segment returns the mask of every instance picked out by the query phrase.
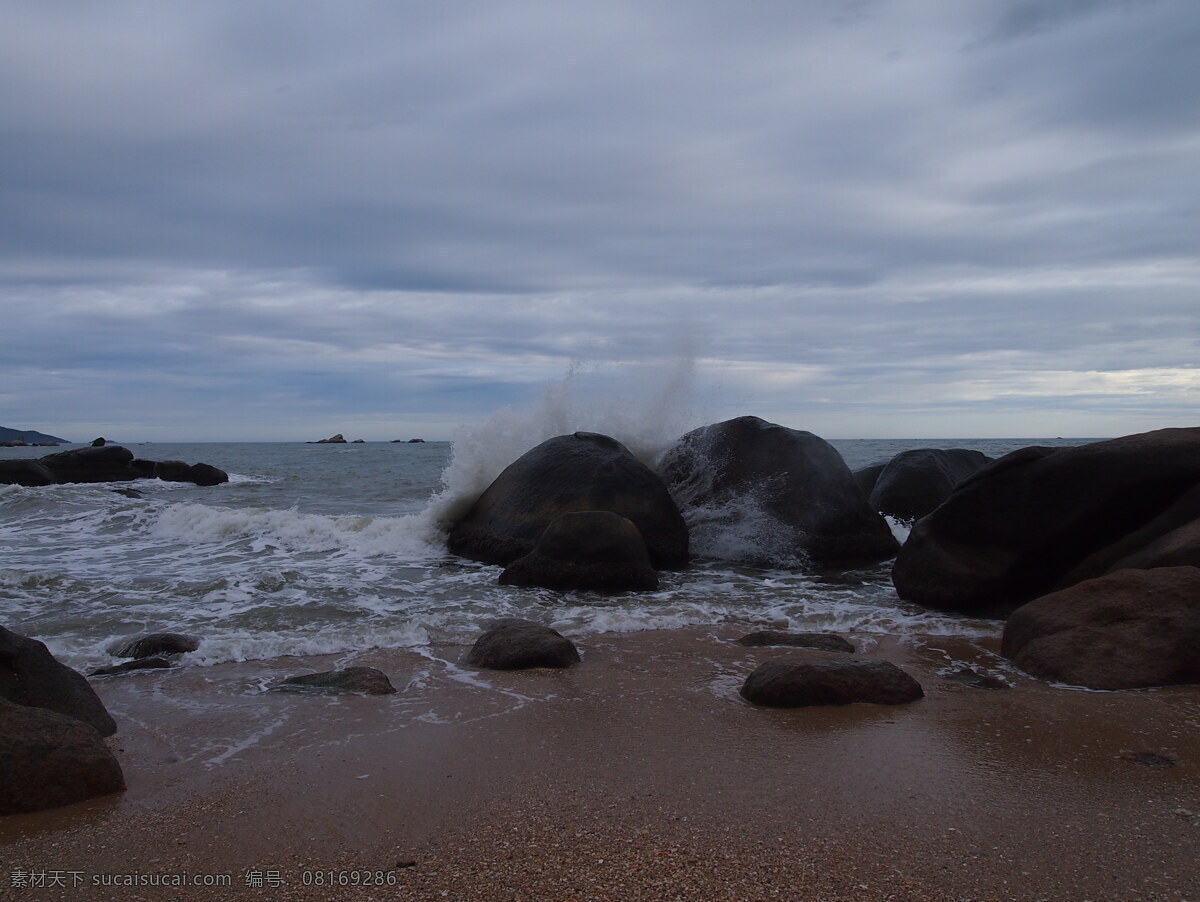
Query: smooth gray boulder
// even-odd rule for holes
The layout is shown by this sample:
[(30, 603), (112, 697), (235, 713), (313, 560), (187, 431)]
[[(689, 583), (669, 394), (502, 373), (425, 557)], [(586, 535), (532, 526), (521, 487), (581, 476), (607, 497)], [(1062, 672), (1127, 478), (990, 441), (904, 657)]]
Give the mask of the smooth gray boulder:
[(556, 631), (542, 624), (517, 618), (507, 618), (490, 623), (488, 628), (476, 641), (466, 657), (466, 663), (478, 668), (505, 670), (545, 667), (554, 668), (566, 668), (581, 661), (574, 644)]

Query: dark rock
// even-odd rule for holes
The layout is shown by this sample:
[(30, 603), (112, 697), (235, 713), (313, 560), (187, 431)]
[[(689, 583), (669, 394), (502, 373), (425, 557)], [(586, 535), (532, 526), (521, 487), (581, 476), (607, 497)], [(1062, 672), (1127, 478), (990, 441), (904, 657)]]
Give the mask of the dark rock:
[(1016, 610), (1005, 625), (1001, 652), (1029, 674), (1050, 681), (1096, 689), (1115, 690), (1200, 682), (1200, 568), (1176, 567), (1147, 570), (1120, 570), (1041, 597)]
[(503, 670), (521, 669), (539, 667), (565, 668), (579, 662), (581, 657), (573, 643), (551, 628), (531, 621), (512, 618), (506, 618), (492, 623), (483, 635), (478, 638), (466, 658), (466, 663), (475, 667)]
[(102, 437), (98, 437), (91, 442), (91, 447), (104, 447), (106, 444), (106, 439)]
[(953, 492), (953, 488), (992, 460), (977, 450), (959, 449), (916, 449), (897, 454), (883, 469), (874, 481), (869, 497), (870, 506), (881, 513), (910, 523), (929, 513), (941, 504)]
[(813, 434), (772, 424), (749, 415), (698, 429), (683, 436), (664, 458), (661, 471), (686, 513), (694, 541), (707, 557), (766, 566), (808, 566), (819, 568), (858, 566), (878, 562), (894, 556), (899, 546), (885, 520), (871, 508), (841, 456), (830, 444)]
[(580, 511), (609, 511), (631, 520), (642, 534), (652, 565), (659, 569), (681, 568), (688, 563), (688, 537), (685, 523), (663, 482), (614, 438), (593, 433), (579, 432), (552, 438), (535, 447), (504, 470), (449, 532), (448, 547), (452, 553), (488, 563), (506, 565), (530, 552), (550, 522), (565, 513)]
[(1084, 580), (1122, 569), (1150, 569), (1169, 566), (1200, 566), (1200, 482), (1162, 512), (1143, 526), (1108, 546), (1092, 553), (1059, 580), (1056, 588), (1064, 588)]
[(863, 659), (831, 659), (816, 660), (794, 659), (777, 659), (762, 664), (747, 678), (740, 691), (743, 698), (754, 704), (773, 707), (798, 707), (818, 705), (840, 705), (862, 702), (891, 705), (909, 703), (924, 696), (919, 683), (901, 669), (886, 661)]
[(1138, 752), (1128, 751), (1117, 756), (1124, 761), (1139, 766), (1154, 769), (1166, 769), (1176, 767), (1179, 763), (1174, 757), (1151, 752)]
[(622, 516), (606, 511), (583, 511), (560, 515), (548, 525), (531, 552), (508, 566), (499, 577), (500, 585), (537, 586), (559, 590), (576, 590), (612, 592), (658, 589), (657, 574), (651, 565), (643, 538), (633, 522)]
[(413, 444), (418, 443), (425, 443), (425, 440), (421, 438), (414, 438), (407, 441), (407, 443)]
[(204, 463), (196, 463), (189, 468), (188, 481), (200, 486), (212, 486), (227, 483), (229, 478), (227, 473), (214, 466)]
[(318, 440), (315, 442), (308, 442), (311, 443), (331, 443), (340, 444), (347, 443), (342, 434), (339, 433), (325, 439)]
[(1115, 549), (1118, 559), (1136, 551), (1123, 541), (1140, 531), (1133, 544), (1148, 544), (1186, 513), (1165, 516), (1200, 484), (1200, 428), (1162, 430), (1071, 448), (1026, 448), (998, 459), (962, 482), (939, 508), (917, 522), (893, 566), (893, 581), (901, 598), (933, 608), (987, 616), (1003, 616), (1026, 602), (1063, 586), (1090, 568), (1103, 570), (1117, 561), (1106, 550)]
[(95, 729), (87, 724), (55, 711), (16, 704), (0, 699), (0, 808), (0, 815), (25, 813), (58, 807), (121, 791), (125, 786), (120, 766)]
[(199, 647), (200, 639), (188, 635), (166, 632), (148, 634), (134, 639), (121, 640), (110, 646), (108, 652), (115, 657), (137, 659), (166, 654), (181, 654), (194, 651)]
[(115, 665), (96, 668), (89, 672), (89, 676), (99, 676), (114, 675), (137, 671), (152, 669), (168, 669), (175, 665), (166, 658), (159, 656), (151, 656), (128, 661)]
[(1007, 682), (992, 676), (980, 673), (973, 669), (966, 667), (961, 667), (954, 671), (942, 675), (943, 679), (964, 684), (972, 688), (987, 690), (1005, 690), (1013, 688)]
[(11, 439), (13, 440), (0, 441), (0, 447), (26, 447), (28, 443), (19, 439)]
[(288, 678), (272, 686), (272, 690), (285, 691), (314, 691), (326, 693), (353, 693), (371, 695), (393, 694), (397, 691), (383, 672), (371, 667), (356, 666), (333, 671), (302, 675)]
[(853, 475), (863, 493), (864, 497), (869, 498), (871, 493), (880, 474), (886, 467), (888, 462), (878, 463), (853, 471)]
[(796, 633), (777, 631), (758, 631), (736, 639), (737, 644), (750, 647), (769, 647), (774, 646), (807, 648), (830, 652), (854, 653), (855, 647), (842, 637), (833, 634), (811, 633)]
[(16, 485), (30, 487), (38, 487), (55, 484), (57, 480), (54, 474), (38, 460), (0, 460), (0, 485)]
[(49, 709), (90, 725), (104, 737), (116, 733), (116, 724), (84, 676), (57, 661), (42, 642), (23, 636), (0, 627), (0, 697), (19, 705)]
[(116, 445), (104, 445), (70, 450), (42, 457), (39, 462), (53, 473), (59, 483), (91, 483), (125, 481), (141, 478), (139, 472), (132, 466), (133, 454), (126, 448)]
[[(130, 466), (138, 473), (138, 478), (151, 479), (156, 477), (157, 471), (161, 464), (151, 460), (136, 458), (131, 461)], [(169, 461), (164, 463), (170, 465), (178, 462)], [(180, 465), (186, 467), (186, 463)]]
[(360, 439), (353, 440), (352, 444), (353, 443), (358, 444), (365, 443), (365, 440), (360, 438)]

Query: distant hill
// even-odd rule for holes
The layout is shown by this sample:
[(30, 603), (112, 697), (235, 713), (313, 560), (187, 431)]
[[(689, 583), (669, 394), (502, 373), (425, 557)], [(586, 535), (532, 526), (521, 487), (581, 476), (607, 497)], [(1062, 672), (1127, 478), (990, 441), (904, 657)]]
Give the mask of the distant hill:
[(53, 436), (33, 430), (18, 430), (0, 426), (0, 442), (15, 441), (23, 441), (29, 445), (52, 442), (59, 444), (70, 444), (69, 440)]

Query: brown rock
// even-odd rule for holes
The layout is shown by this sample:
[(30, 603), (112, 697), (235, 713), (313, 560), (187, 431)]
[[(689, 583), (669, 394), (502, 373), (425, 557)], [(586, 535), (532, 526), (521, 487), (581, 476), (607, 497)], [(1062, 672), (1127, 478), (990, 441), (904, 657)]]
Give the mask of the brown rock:
[(923, 697), (923, 690), (918, 682), (898, 667), (886, 661), (855, 658), (814, 660), (798, 659), (776, 659), (762, 664), (747, 678), (740, 691), (743, 698), (756, 705), (775, 707), (798, 707), (818, 705), (842, 705), (860, 702), (879, 704), (905, 704)]
[(831, 652), (854, 653), (855, 647), (843, 638), (833, 634), (809, 633), (795, 633), (769, 630), (751, 633), (736, 640), (737, 644), (749, 647), (768, 647), (772, 646), (791, 647), (798, 647)]
[(1028, 673), (1042, 679), (1096, 689), (1114, 690), (1200, 682), (1200, 567), (1175, 567), (1146, 570), (1125, 569), (1040, 597), (1015, 611), (1006, 623), (1001, 652)]
[(57, 661), (43, 643), (0, 627), (0, 697), (19, 705), (49, 709), (89, 724), (102, 736), (113, 735), (117, 726), (84, 676)]
[(573, 643), (551, 628), (531, 621), (514, 618), (506, 618), (492, 623), (484, 634), (479, 637), (468, 654), (466, 661), (471, 666), (489, 669), (507, 670), (540, 667), (565, 668), (579, 662), (580, 657)]
[(19, 705), (0, 699), (0, 806), (0, 815), (23, 813), (58, 807), (120, 791), (125, 788), (120, 766), (95, 729), (75, 719), (50, 710)]

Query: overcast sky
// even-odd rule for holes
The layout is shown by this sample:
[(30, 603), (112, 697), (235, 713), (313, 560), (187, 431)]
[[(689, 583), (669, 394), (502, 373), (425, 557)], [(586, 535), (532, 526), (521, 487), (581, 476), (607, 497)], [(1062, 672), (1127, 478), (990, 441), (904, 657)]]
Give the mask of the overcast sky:
[[(0, 2), (0, 424), (87, 440), (100, 434), (136, 441), (447, 437), (503, 407), (528, 408), (574, 366), (581, 406), (603, 402), (655, 417), (664, 405), (693, 426), (747, 412), (830, 437), (1103, 436), (1200, 423), (1200, 9), (1197, 0), (842, 0), (623, 2), (102, 2)], [(656, 386), (661, 373), (682, 375), (665, 398)]]

